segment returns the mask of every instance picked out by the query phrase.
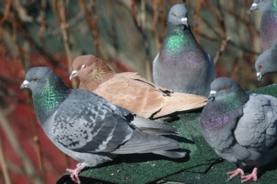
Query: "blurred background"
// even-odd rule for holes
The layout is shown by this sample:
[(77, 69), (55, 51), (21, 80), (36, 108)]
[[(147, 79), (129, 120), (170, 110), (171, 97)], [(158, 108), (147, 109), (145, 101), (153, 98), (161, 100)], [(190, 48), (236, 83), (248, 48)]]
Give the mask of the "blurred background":
[(54, 147), (45, 137), (38, 124), (32, 108), (31, 99), (29, 94), (20, 90), (19, 86), (23, 80), (26, 69), (31, 66), (40, 65), (47, 65), (51, 67), (69, 84), (68, 75), (71, 70), (71, 62), (77, 56), (84, 54), (93, 54), (106, 60), (117, 72), (128, 71), (135, 71), (151, 81), (151, 67), (152, 61), (159, 49), (166, 31), (166, 16), (171, 5), (177, 2), (185, 2), (189, 10), (189, 22), (196, 37), (203, 47), (215, 60), (218, 76), (229, 76), (236, 80), (245, 88), (250, 90), (260, 86), (269, 84), (274, 81), (272, 76), (266, 78), (262, 83), (257, 83), (254, 66), (256, 56), (260, 53), (259, 24), (260, 16), (258, 12), (250, 13), (249, 10), (252, 0), (189, 0), (185, 1), (167, 0), (77, 0), (73, 1), (65, 0), (1, 0), (0, 5), (0, 166), (1, 170), (0, 177), (0, 183), (46, 183), (53, 184), (64, 173), (66, 167), (73, 167), (75, 162), (65, 156)]

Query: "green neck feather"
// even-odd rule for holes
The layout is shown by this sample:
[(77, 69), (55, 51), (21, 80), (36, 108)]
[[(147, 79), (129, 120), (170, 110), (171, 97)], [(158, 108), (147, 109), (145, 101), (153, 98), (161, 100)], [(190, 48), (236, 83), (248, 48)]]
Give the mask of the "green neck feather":
[(40, 120), (43, 122), (44, 121), (55, 111), (60, 104), (62, 102), (63, 102), (69, 93), (69, 89), (60, 81), (54, 83), (50, 81), (48, 81), (46, 85), (41, 89), (40, 93), (34, 94), (33, 99), (34, 104), (35, 108)]
[(173, 26), (169, 28), (169, 31), (167, 37), (166, 36), (164, 47), (165, 51), (171, 54), (175, 54), (180, 52), (183, 51), (184, 47), (188, 46), (191, 41), (192, 37), (191, 33), (189, 29), (184, 29), (184, 27), (182, 26)]
[(277, 0), (272, 0), (272, 8), (275, 10), (277, 10)]
[(226, 104), (229, 110), (233, 110), (237, 109), (243, 105), (248, 101), (249, 97), (244, 91), (240, 90), (241, 91), (231, 92), (230, 93), (223, 95), (225, 96), (218, 96), (216, 100), (220, 101)]

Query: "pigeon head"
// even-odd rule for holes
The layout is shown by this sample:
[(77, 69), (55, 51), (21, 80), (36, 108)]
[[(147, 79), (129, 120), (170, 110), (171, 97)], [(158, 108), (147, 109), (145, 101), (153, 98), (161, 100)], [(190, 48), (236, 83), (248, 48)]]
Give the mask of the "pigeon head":
[[(258, 9), (262, 11), (266, 10), (271, 4), (272, 0), (257, 0), (253, 0), (253, 4), (252, 2), (250, 9), (248, 10), (253, 11), (258, 10)], [(273, 0), (274, 1), (276, 0)]]
[(224, 96), (229, 93), (235, 92), (235, 93), (239, 91), (243, 91), (239, 85), (233, 80), (229, 78), (225, 77), (221, 77), (216, 79), (211, 83), (210, 89), (209, 100), (212, 101), (216, 99), (217, 97), (221, 98), (220, 97)]
[(112, 72), (112, 70), (105, 62), (98, 58), (92, 55), (83, 55), (85, 56), (80, 56), (76, 58), (73, 62), (72, 69), (73, 69), (70, 75), (69, 79), (71, 80), (76, 77), (78, 77), (81, 81), (85, 81), (89, 79), (91, 77), (94, 79), (101, 78), (101, 76), (107, 72)]
[(92, 66), (95, 61), (96, 63), (97, 58), (96, 58), (92, 55), (86, 55), (84, 56), (80, 56), (76, 58), (73, 62), (72, 69), (73, 69), (71, 73), (69, 79), (70, 77), (70, 81), (71, 80), (76, 77), (82, 78), (83, 74), (82, 76), (83, 73), (85, 77), (86, 76), (92, 71)]
[(172, 6), (168, 14), (168, 22), (170, 25), (174, 25), (176, 26), (181, 25), (185, 25), (183, 26), (188, 27), (188, 19), (187, 15), (188, 13), (186, 8), (184, 4), (176, 4)]
[(21, 85), (21, 88), (23, 88), (31, 90), (32, 94), (33, 101), (36, 112), (38, 116), (41, 121), (42, 122), (48, 118), (65, 98), (66, 98), (69, 93), (70, 90), (66, 87), (61, 79), (57, 76), (54, 73), (50, 68), (46, 67), (31, 67), (27, 72), (25, 76), (25, 79)]
[(25, 79), (21, 85), (21, 88), (23, 88), (31, 90), (33, 94), (34, 93), (39, 92), (50, 80), (50, 78), (53, 78), (53, 71), (47, 67), (33, 67), (28, 70), (26, 74)]
[(270, 48), (266, 50), (261, 54), (260, 54), (256, 60), (255, 65), (257, 79), (260, 81), (262, 80), (265, 74), (270, 74), (268, 73), (276, 72), (277, 70), (277, 65), (275, 61), (277, 56), (277, 43)]

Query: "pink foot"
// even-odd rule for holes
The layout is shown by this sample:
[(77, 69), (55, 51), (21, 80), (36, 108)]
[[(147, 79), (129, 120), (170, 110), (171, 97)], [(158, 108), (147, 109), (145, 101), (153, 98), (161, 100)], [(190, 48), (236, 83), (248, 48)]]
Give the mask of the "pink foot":
[(227, 172), (227, 175), (229, 175), (228, 181), (234, 178), (235, 176), (240, 175), (242, 178), (244, 176), (244, 172), (241, 168), (237, 168), (237, 169)]
[(247, 182), (248, 181), (252, 181), (250, 180), (255, 181), (257, 181), (257, 170), (259, 170), (255, 167), (252, 172), (251, 174), (247, 175), (241, 176), (241, 183)]
[(81, 170), (85, 167), (87, 166), (83, 163), (79, 163), (77, 164), (75, 169), (66, 169), (66, 171), (70, 173), (70, 176), (72, 180), (73, 181), (78, 184), (82, 183), (81, 182), (79, 178), (79, 174)]

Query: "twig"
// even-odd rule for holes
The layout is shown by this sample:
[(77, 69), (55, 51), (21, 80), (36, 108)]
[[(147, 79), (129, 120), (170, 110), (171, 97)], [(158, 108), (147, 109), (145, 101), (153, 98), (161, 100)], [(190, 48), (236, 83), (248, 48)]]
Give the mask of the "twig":
[(2, 170), (3, 176), (4, 176), (4, 180), (5, 184), (11, 184), (10, 176), (9, 175), (6, 162), (4, 153), (3, 152), (1, 140), (0, 141), (0, 162)]
[(151, 59), (150, 52), (150, 50), (147, 36), (144, 31), (142, 26), (139, 23), (137, 17), (137, 12), (134, 0), (131, 0), (131, 4), (130, 5), (132, 18), (135, 26), (142, 37), (145, 50), (146, 58), (147, 56), (147, 61), (145, 61), (145, 72), (146, 70), (145, 77), (146, 79), (151, 80), (152, 78), (151, 72), (152, 70), (151, 65), (152, 67), (151, 62), (148, 61)]
[[(84, 16), (83, 12), (79, 12), (76, 16), (73, 17), (69, 20), (68, 20), (66, 25), (65, 26), (66, 29), (68, 29), (74, 26), (76, 27), (77, 26), (84, 21)], [(60, 34), (60, 30), (59, 26), (57, 29), (56, 25), (48, 25), (48, 28), (45, 33), (45, 37), (50, 36), (55, 36), (59, 34)]]
[(12, 1), (13, 0), (6, 0), (5, 3), (5, 7), (3, 16), (0, 21), (0, 27), (2, 27), (3, 23), (7, 20), (9, 16), (11, 11)]
[[(95, 3), (93, 2), (92, 1), (91, 5), (87, 6), (84, 0), (80, 0), (79, 2), (81, 10), (84, 12), (85, 18), (88, 26), (91, 32), (93, 40), (94, 40), (95, 47), (96, 53), (97, 56), (101, 57), (100, 47), (100, 43), (98, 30), (97, 25), (97, 19), (95, 15), (94, 16), (91, 10), (94, 10), (94, 13), (96, 9), (95, 7)], [(90, 8), (87, 8), (88, 7)]]
[(40, 41), (43, 42), (43, 41), (45, 37), (46, 27), (46, 10), (47, 2), (46, 0), (42, 0), (41, 3), (41, 5), (38, 18), (37, 17), (37, 21), (38, 21), (40, 25), (39, 29), (39, 33), (38, 33)]
[(229, 41), (231, 39), (228, 38), (226, 38), (222, 40), (219, 50), (217, 51), (215, 56), (214, 59), (214, 63), (216, 64), (219, 60), (222, 55), (226, 49)]
[(35, 49), (48, 61), (54, 66), (59, 66), (59, 62), (49, 53), (41, 46), (40, 46), (30, 34), (28, 29), (27, 29), (25, 24), (18, 18), (19, 15), (15, 12), (14, 11), (14, 16), (10, 16), (9, 22), (10, 21), (13, 27), (12, 31), (14, 32), (12, 33), (11, 33), (8, 31), (7, 31), (12, 37), (15, 42), (16, 47), (17, 45), (16, 40), (17, 34), (19, 34), (30, 43), (31, 46)]
[(64, 47), (66, 54), (68, 65), (68, 69), (70, 73), (71, 71), (72, 63), (71, 50), (71, 46), (69, 42), (69, 35), (68, 30), (66, 24), (67, 26), (66, 17), (66, 12), (64, 2), (63, 0), (54, 0), (54, 5), (57, 16), (60, 24), (60, 28), (63, 40)]
[(45, 169), (45, 167), (43, 161), (43, 155), (41, 147), (41, 144), (38, 136), (34, 136), (33, 139), (35, 143), (35, 147), (37, 152), (39, 165), (40, 170), (42, 177), (44, 177)]
[(33, 20), (33, 18), (27, 14), (27, 12), (25, 8), (21, 5), (19, 0), (12, 0), (15, 2), (13, 3), (15, 10), (16, 8), (17, 14), (18, 14), (20, 19), (24, 22), (32, 22)]
[(41, 184), (43, 183), (41, 179), (37, 174), (35, 169), (30, 160), (23, 150), (23, 149), (19, 143), (13, 130), (5, 116), (2, 109), (0, 109), (0, 126), (3, 130), (5, 132), (6, 136), (12, 147), (18, 155), (23, 165), (23, 169), (26, 175), (31, 178), (34, 183)]

